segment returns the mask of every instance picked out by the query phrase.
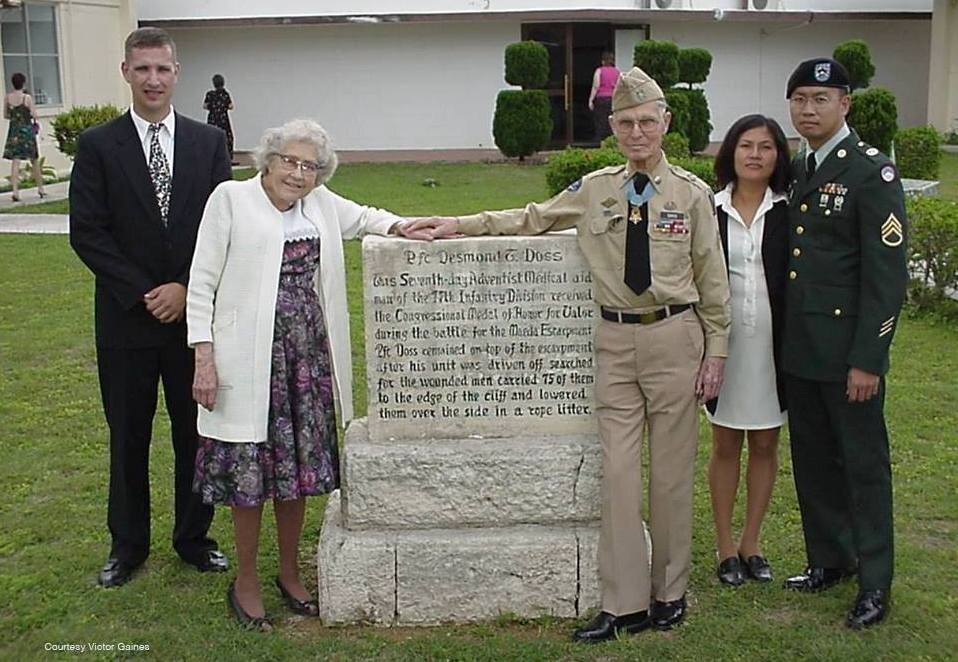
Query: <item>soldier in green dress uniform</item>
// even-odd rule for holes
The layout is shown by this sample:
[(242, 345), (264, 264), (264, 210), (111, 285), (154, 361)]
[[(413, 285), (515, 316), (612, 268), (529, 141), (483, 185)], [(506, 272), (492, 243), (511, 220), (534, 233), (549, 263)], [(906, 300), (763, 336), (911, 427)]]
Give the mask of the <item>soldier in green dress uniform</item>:
[(848, 73), (832, 59), (819, 58), (800, 63), (786, 84), (792, 123), (808, 144), (793, 162), (792, 189), (789, 206), (790, 246), (784, 355), (789, 407), (789, 423), (795, 480), (802, 517), (808, 564), (806, 571), (785, 581), (789, 589), (819, 592), (857, 573), (860, 591), (845, 623), (855, 629), (877, 624), (887, 615), (893, 568), (892, 493), (888, 438), (883, 412), (888, 355), (906, 288), (906, 224), (903, 188), (895, 167), (885, 155), (861, 141), (844, 123), (850, 104)]

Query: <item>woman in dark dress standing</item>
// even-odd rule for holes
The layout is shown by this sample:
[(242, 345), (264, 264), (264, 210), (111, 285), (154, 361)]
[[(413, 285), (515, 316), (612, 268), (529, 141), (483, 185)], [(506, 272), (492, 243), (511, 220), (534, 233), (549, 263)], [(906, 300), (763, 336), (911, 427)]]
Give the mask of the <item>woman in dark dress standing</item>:
[(225, 79), (221, 74), (216, 74), (211, 78), (214, 88), (206, 93), (203, 106), (208, 112), (207, 123), (220, 128), (226, 132), (229, 153), (232, 160), (234, 148), (234, 139), (228, 112), (235, 108), (230, 94), (225, 88)]
[(3, 117), (9, 120), (8, 133), (4, 148), (3, 158), (11, 161), (11, 171), (12, 201), (19, 201), (19, 174), (21, 160), (30, 161), (38, 194), (41, 198), (45, 196), (42, 174), (39, 164), (39, 159), (35, 128), (36, 112), (33, 98), (23, 90), (27, 79), (24, 74), (17, 72), (12, 75), (11, 81), (14, 89), (4, 97)]

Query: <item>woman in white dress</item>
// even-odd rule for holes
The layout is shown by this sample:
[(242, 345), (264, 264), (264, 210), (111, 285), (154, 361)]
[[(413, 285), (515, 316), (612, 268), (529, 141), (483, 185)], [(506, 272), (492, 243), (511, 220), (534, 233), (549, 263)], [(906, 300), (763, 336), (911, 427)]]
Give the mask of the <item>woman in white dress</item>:
[[(715, 198), (722, 243), (728, 267), (731, 294), (732, 320), (724, 381), (717, 398), (707, 403), (708, 417), (712, 424), (713, 443), (709, 469), (710, 492), (717, 537), (719, 580), (728, 585), (740, 586), (747, 577), (764, 582), (772, 580), (772, 569), (760, 550), (760, 528), (770, 500), (777, 469), (777, 449), (779, 430), (785, 419), (784, 391), (779, 373), (779, 342), (783, 314), (788, 244), (785, 190), (788, 184), (789, 152), (783, 130), (773, 119), (756, 114), (740, 118), (729, 130), (716, 157), (715, 170), (721, 190)], [(746, 520), (737, 544), (733, 538), (732, 519), (739, 479), (741, 450), (746, 436), (748, 441)]]

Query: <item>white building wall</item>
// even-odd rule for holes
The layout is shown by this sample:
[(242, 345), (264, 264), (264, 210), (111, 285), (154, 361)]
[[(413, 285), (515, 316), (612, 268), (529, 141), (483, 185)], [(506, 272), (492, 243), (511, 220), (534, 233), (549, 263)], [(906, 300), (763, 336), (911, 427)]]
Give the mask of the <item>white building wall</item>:
[[(301, 0), (272, 0), (267, 3), (256, 0), (137, 0), (141, 20), (181, 18), (232, 18), (245, 17), (337, 15), (364, 15), (478, 12), (589, 10), (641, 10), (655, 7), (654, 0), (610, 0), (586, 2), (579, 0), (551, 0), (547, 2), (532, 0), (408, 0), (401, 2), (394, 0), (325, 0), (321, 2), (305, 2)], [(933, 0), (780, 0), (770, 3), (789, 11), (931, 11)], [(703, 10), (747, 8), (747, 0), (676, 0), (672, 6), (676, 8)]]
[(924, 21), (883, 21), (814, 23), (810, 25), (774, 23), (719, 23), (663, 22), (652, 23), (651, 39), (672, 40), (681, 47), (700, 47), (708, 49), (713, 55), (712, 71), (704, 87), (709, 100), (714, 129), (711, 140), (719, 141), (729, 126), (741, 115), (758, 112), (779, 120), (789, 137), (797, 135), (790, 123), (784, 95), (787, 78), (799, 62), (818, 56), (830, 56), (837, 44), (850, 39), (863, 39), (869, 44), (876, 73), (870, 85), (888, 87), (898, 100), (899, 126), (924, 125), (927, 115), (930, 22)]
[(302, 115), (315, 118), (328, 129), (339, 150), (493, 148), (491, 124), (497, 91), (510, 87), (504, 82), (504, 45), (520, 40), (520, 23), (473, 23), (311, 26), (171, 30), (182, 67), (174, 103), (179, 112), (205, 120), (202, 102), (213, 73), (222, 73), (237, 106), (232, 115), (237, 150), (253, 148), (265, 128)]
[[(223, 73), (236, 104), (233, 118), (237, 150), (252, 149), (264, 129), (296, 116), (316, 117), (330, 132), (338, 149), (355, 150), (461, 149), (494, 148), (491, 129), (496, 93), (508, 87), (503, 80), (503, 47), (521, 38), (520, 22), (475, 22), (336, 25), (172, 30), (183, 69), (174, 102), (179, 111), (203, 120), (202, 100), (213, 73)], [(730, 124), (742, 114), (760, 112), (777, 118), (790, 136), (796, 135), (790, 124), (784, 97), (785, 80), (799, 61), (832, 52), (838, 42), (861, 37), (870, 44), (877, 72), (872, 84), (890, 88), (898, 98), (900, 126), (923, 125), (927, 117), (930, 22), (921, 21), (830, 22), (801, 27), (782, 23), (653, 21), (651, 38), (673, 40), (683, 47), (705, 47), (713, 53), (713, 69), (705, 87), (711, 105), (714, 141), (719, 141)]]

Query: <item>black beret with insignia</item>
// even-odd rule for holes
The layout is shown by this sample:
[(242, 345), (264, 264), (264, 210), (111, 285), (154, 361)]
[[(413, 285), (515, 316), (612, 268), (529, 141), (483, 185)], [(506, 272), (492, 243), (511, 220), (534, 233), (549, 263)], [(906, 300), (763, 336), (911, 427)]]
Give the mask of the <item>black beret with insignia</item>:
[(844, 66), (832, 59), (826, 58), (815, 58), (801, 63), (790, 76), (787, 83), (786, 98), (790, 98), (796, 88), (805, 86), (814, 87), (832, 87), (844, 89), (847, 93), (850, 88), (849, 76)]

